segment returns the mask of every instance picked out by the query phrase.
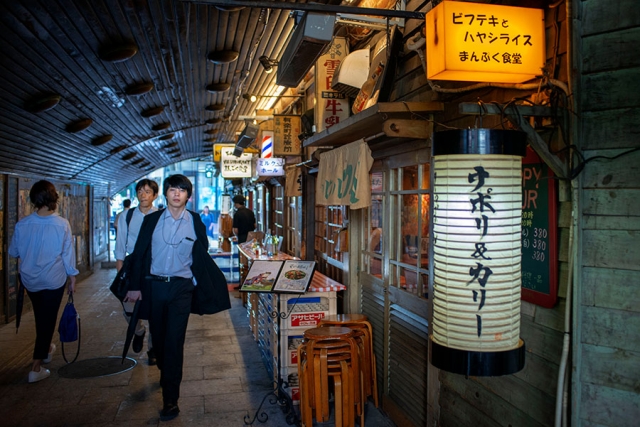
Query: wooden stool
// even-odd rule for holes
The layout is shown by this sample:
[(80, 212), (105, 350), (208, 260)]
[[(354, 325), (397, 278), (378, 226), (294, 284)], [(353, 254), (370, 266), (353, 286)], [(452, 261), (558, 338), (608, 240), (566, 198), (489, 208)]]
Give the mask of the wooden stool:
[(305, 426), (311, 427), (314, 413), (317, 422), (325, 422), (329, 420), (330, 411), (329, 404), (329, 377), (333, 380), (335, 400), (335, 417), (336, 427), (350, 427), (354, 425), (354, 406), (361, 403), (362, 396), (358, 350), (358, 344), (354, 338), (355, 332), (349, 328), (339, 327), (310, 328), (304, 332), (304, 341), (298, 348), (298, 370), (300, 381), (300, 398), (301, 420)]
[(338, 326), (346, 327), (360, 332), (354, 337), (361, 342), (363, 349), (361, 360), (361, 364), (364, 392), (367, 397), (372, 396), (375, 406), (378, 407), (377, 373), (376, 366), (376, 360), (373, 345), (372, 327), (366, 315), (362, 314), (340, 314), (336, 315), (331, 315), (324, 318), (319, 322), (319, 327)]

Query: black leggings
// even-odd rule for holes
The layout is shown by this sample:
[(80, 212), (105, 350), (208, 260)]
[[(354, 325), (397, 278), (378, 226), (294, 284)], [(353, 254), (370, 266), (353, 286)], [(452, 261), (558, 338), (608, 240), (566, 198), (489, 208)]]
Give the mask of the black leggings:
[(36, 327), (36, 338), (33, 359), (47, 359), (55, 328), (58, 314), (65, 288), (64, 284), (60, 288), (52, 290), (43, 290), (35, 292), (27, 291), (32, 303)]

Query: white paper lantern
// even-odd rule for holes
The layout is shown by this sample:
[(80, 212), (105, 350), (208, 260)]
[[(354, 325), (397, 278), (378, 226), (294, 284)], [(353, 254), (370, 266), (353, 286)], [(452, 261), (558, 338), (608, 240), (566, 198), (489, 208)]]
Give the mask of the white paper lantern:
[[(521, 223), (522, 201), (521, 169), (524, 137), (518, 132), (514, 142), (515, 154), (493, 154), (493, 152), (510, 152), (509, 142), (502, 131), (474, 129), (455, 134), (452, 141), (460, 144), (451, 146), (451, 134), (444, 139), (450, 146), (437, 148), (438, 133), (434, 139), (433, 229), (434, 233), (432, 342), (437, 346), (437, 350), (446, 349), (463, 352), (468, 365), (472, 357), (466, 356), (464, 352), (508, 352), (524, 346), (520, 336), (521, 260)], [(484, 367), (476, 370), (468, 366), (453, 370), (482, 376)], [(449, 154), (459, 149), (467, 154)], [(497, 374), (488, 369), (487, 375)], [(497, 375), (511, 372), (502, 372), (498, 369)]]

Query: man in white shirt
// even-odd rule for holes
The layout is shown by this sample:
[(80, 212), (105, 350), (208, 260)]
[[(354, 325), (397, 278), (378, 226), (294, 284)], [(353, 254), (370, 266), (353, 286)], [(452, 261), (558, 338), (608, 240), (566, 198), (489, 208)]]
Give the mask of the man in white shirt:
[(122, 203), (123, 205), (123, 210), (117, 214), (116, 215), (114, 219), (114, 223), (113, 225), (115, 230), (116, 240), (117, 238), (117, 234), (119, 223), (119, 218), (124, 214), (125, 216), (130, 209), (131, 205), (131, 200), (129, 199), (124, 199)]
[(133, 265), (129, 289), (125, 301), (140, 302), (138, 314), (141, 318), (148, 318), (158, 364), (161, 371), (160, 381), (163, 397), (163, 407), (160, 413), (160, 420), (167, 421), (177, 417), (180, 411), (178, 405), (184, 357), (184, 347), (189, 314), (211, 314), (231, 308), (225, 277), (208, 253), (208, 240), (205, 227), (199, 215), (185, 208), (192, 193), (192, 184), (185, 175), (171, 175), (165, 179), (163, 186), (167, 209), (149, 214), (143, 222), (131, 261)]
[[(139, 203), (137, 207), (123, 212), (118, 219), (117, 230), (121, 230), (117, 234), (115, 251), (116, 267), (119, 272), (123, 265), (123, 261), (126, 255), (133, 252), (144, 217), (148, 214), (157, 210), (153, 204), (158, 195), (159, 187), (155, 181), (148, 179), (143, 179), (136, 184), (136, 193)], [(134, 352), (138, 353), (142, 350), (146, 329), (142, 320), (138, 320), (132, 346)], [(153, 349), (151, 336), (149, 336), (147, 353), (150, 365), (156, 365), (156, 358)], [(128, 322), (133, 308), (133, 303), (124, 303), (124, 315)]]

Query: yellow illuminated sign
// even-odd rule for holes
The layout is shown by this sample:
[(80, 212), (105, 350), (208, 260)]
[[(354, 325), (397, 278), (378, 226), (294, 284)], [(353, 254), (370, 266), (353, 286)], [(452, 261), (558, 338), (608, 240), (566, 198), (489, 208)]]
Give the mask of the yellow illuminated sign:
[(518, 83), (532, 79), (541, 74), (545, 63), (545, 40), (544, 11), (539, 9), (450, 1), (444, 1), (427, 13), (426, 20), (426, 47), (427, 79), (439, 80)]
[[(236, 144), (214, 144), (213, 149), (213, 162), (220, 162), (223, 153), (223, 149), (225, 149), (225, 154), (231, 154), (234, 150)], [(253, 154), (259, 152), (257, 148), (253, 147), (245, 148), (243, 152)]]

